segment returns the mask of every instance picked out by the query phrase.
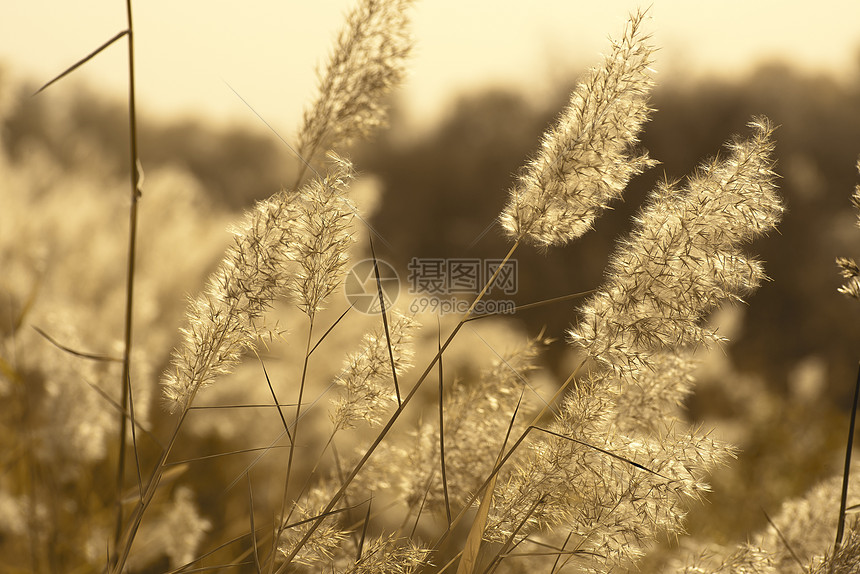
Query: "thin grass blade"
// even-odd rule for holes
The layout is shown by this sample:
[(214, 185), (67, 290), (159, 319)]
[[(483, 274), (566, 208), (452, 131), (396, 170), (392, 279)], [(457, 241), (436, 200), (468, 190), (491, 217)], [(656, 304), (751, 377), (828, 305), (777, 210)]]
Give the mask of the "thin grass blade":
[(110, 39), (97, 48), (92, 52), (74, 64), (45, 84), (34, 93), (33, 96), (37, 95), (47, 88), (72, 72), (87, 62), (106, 49), (111, 45), (128, 34), (130, 30), (126, 29), (118, 33)]
[(374, 271), (377, 287), (380, 306), (380, 313), (382, 317), (384, 329), (392, 373), (392, 376), (396, 394), (398, 406), (402, 405), (402, 399), (397, 377), (396, 366), (391, 343), (390, 332), (386, 310), (385, 300), (379, 272), (378, 263), (373, 245), (372, 234), (369, 237), (369, 244), (374, 265)]

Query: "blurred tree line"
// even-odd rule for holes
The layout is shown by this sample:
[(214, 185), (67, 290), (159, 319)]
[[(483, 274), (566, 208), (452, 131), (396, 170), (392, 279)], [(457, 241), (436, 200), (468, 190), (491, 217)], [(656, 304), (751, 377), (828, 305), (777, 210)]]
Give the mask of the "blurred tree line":
[[(805, 357), (818, 356), (827, 364), (829, 398), (847, 408), (860, 347), (860, 323), (853, 318), (854, 305), (836, 292), (840, 281), (833, 259), (838, 255), (860, 255), (860, 232), (848, 200), (860, 178), (855, 167), (860, 149), (860, 83), (800, 72), (782, 64), (770, 64), (739, 80), (711, 79), (693, 83), (663, 78), (651, 102), (656, 110), (641, 143), (662, 165), (633, 180), (622, 202), (598, 220), (596, 230), (567, 248), (540, 253), (526, 246), (516, 252), (519, 268), (517, 303), (527, 303), (591, 289), (600, 285), (604, 267), (617, 239), (630, 228), (630, 219), (659, 178), (680, 179), (717, 152), (733, 134), (744, 134), (751, 115), (766, 114), (777, 126), (777, 167), (789, 209), (778, 234), (751, 247), (764, 259), (771, 281), (750, 298), (743, 330), (728, 350), (741, 370), (761, 373), (775, 390), (783, 389), (792, 370)], [(379, 245), (378, 254), (405, 272), (412, 257), (499, 258), (509, 247), (495, 220), (504, 205), (515, 174), (539, 144), (540, 135), (564, 107), (575, 78), (549, 101), (537, 106), (520, 93), (495, 90), (459, 99), (433, 129), (417, 136), (408, 134), (395, 106), (391, 129), (380, 134), (375, 141), (353, 152), (360, 170), (377, 175), (384, 194), (371, 223), (388, 245)], [(264, 129), (214, 128), (192, 119), (175, 123), (145, 117), (140, 123), (140, 154), (144, 168), (173, 163), (190, 171), (211, 194), (213, 200), (238, 210), (294, 181), (297, 162), (280, 142)], [(0, 75), (0, 83), (9, 104), (0, 124), (3, 144), (11, 158), (37, 148), (51, 154), (62, 166), (98, 162), (122, 174), (128, 169), (126, 104), (107, 100), (91, 87), (63, 96), (49, 91), (33, 99), (33, 85), (13, 87)], [(545, 325), (551, 335), (561, 337), (575, 315), (574, 300), (531, 310), (518, 316), (533, 331)]]

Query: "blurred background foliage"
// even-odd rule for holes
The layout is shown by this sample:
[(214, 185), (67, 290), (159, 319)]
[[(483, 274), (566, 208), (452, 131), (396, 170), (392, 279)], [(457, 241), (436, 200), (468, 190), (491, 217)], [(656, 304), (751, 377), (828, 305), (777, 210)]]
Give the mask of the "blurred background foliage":
[[(751, 115), (765, 114), (777, 124), (777, 167), (788, 210), (778, 234), (756, 243), (750, 250), (760, 255), (772, 280), (748, 299), (749, 306), (734, 310), (738, 322), (721, 363), (703, 368), (699, 390), (689, 403), (691, 418), (718, 426), (742, 448), (740, 463), (716, 478), (713, 502), (691, 516), (691, 530), (724, 539), (739, 538), (766, 521), (759, 507), (775, 511), (783, 497), (801, 494), (812, 482), (839, 470), (860, 346), (857, 304), (836, 293), (840, 281), (834, 261), (836, 255), (860, 256), (860, 235), (849, 199), (860, 178), (855, 167), (860, 148), (860, 69), (840, 79), (798, 71), (784, 64), (764, 64), (746, 78), (693, 81), (662, 77), (651, 103), (656, 110), (641, 143), (661, 165), (632, 181), (624, 201), (598, 220), (596, 230), (567, 248), (540, 253), (528, 248), (518, 250), (519, 284), (516, 303), (529, 303), (598, 287), (614, 244), (630, 227), (631, 217), (659, 178), (680, 179), (717, 152), (732, 134), (744, 134)], [(461, 97), (434, 128), (414, 135), (395, 105), (390, 129), (352, 153), (361, 173), (376, 177), (383, 193), (370, 223), (385, 241), (377, 241), (377, 255), (395, 265), (405, 279), (411, 257), (499, 258), (509, 247), (496, 222), (516, 172), (536, 148), (541, 134), (564, 106), (576, 79), (574, 75), (552, 98), (538, 104), (524, 93), (494, 90)], [(146, 116), (140, 119), (140, 157), (145, 171), (173, 165), (192, 173), (215, 207), (237, 211), (295, 181), (298, 161), (267, 128), (213, 128), (198, 120), (168, 121)], [(13, 162), (37, 150), (69, 168), (98, 163), (120, 176), (128, 171), (127, 113), (123, 102), (105, 100), (95, 87), (79, 87), (70, 95), (45, 94), (32, 98), (33, 85), (13, 85), (0, 74), (2, 145)], [(548, 335), (560, 339), (575, 317), (575, 300), (541, 307), (515, 317), (533, 334), (546, 327)], [(549, 348), (548, 366), (560, 374), (567, 368), (567, 348), (562, 341)], [(121, 189), (93, 193), (126, 193)]]

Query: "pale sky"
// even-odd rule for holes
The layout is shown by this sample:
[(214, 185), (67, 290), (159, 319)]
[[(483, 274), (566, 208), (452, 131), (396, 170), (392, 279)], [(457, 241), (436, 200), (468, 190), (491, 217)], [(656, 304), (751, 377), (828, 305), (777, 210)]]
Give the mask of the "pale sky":
[[(292, 133), (315, 85), (314, 67), (324, 59), (351, 0), (263, 0), (244, 2), (217, 0), (148, 0), (134, 3), (138, 104), (143, 110), (172, 116), (193, 115), (222, 122), (260, 122), (224, 83), (228, 83), (284, 134)], [(484, 85), (513, 86), (538, 99), (554, 82), (599, 61), (610, 36), (619, 37), (629, 12), (650, 4), (624, 0), (419, 0), (413, 10), (416, 50), (408, 80), (401, 92), (409, 116), (419, 125), (438, 115), (460, 91), (475, 91)], [(681, 74), (692, 78), (714, 73), (725, 75), (747, 72), (762, 60), (782, 58), (807, 70), (821, 70), (845, 76), (860, 70), (860, 0), (718, 0), (652, 0), (647, 27), (660, 49), (656, 59), (657, 79)], [(124, 0), (4, 0), (0, 16), (0, 62), (16, 76), (45, 82), (125, 27)], [(73, 74), (100, 91), (126, 97), (126, 45), (124, 39)], [(56, 92), (74, 89), (68, 78), (50, 89)]]

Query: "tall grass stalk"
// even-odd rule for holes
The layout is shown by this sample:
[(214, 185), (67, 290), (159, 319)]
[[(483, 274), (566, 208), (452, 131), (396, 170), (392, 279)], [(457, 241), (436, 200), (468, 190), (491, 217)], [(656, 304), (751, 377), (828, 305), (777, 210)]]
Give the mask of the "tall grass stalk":
[(116, 473), (116, 518), (113, 541), (115, 546), (119, 543), (123, 521), (123, 494), (128, 443), (127, 438), (130, 420), (132, 440), (135, 450), (135, 463), (140, 487), (140, 470), (137, 456), (133, 399), (131, 376), (131, 367), (134, 303), (135, 264), (137, 251), (138, 204), (142, 195), (141, 184), (142, 176), (138, 150), (137, 117), (135, 94), (134, 36), (131, 0), (126, 0), (126, 29), (116, 34), (92, 52), (65, 70), (40, 88), (36, 95), (83, 65), (122, 38), (127, 37), (128, 96), (130, 197), (124, 316), (122, 364), (120, 384), (121, 396), (119, 404), (119, 426), (118, 457)]
[[(128, 97), (129, 130), (130, 180), (129, 237), (127, 263), (125, 320), (121, 387), (122, 391), (119, 431), (119, 453), (117, 467), (117, 516), (114, 537), (114, 547), (119, 545), (123, 521), (122, 499), (123, 495), (127, 441), (127, 425), (130, 417), (132, 437), (135, 432), (133, 398), (131, 375), (131, 362), (133, 323), (135, 266), (137, 247), (138, 204), (141, 197), (141, 166), (138, 153), (137, 125), (135, 91), (134, 44), (134, 33), (131, 0), (126, 0), (128, 51), (128, 72), (129, 76)], [(140, 486), (140, 469), (137, 454), (136, 440), (133, 440), (135, 451), (135, 462)]]

